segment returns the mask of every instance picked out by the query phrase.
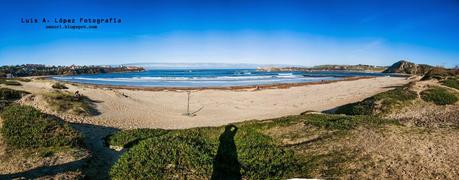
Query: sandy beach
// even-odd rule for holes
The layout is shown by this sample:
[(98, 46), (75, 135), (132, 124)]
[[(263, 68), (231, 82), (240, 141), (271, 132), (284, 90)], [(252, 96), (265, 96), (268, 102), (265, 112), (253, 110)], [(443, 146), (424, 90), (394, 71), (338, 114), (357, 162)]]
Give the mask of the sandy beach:
[[(100, 113), (99, 115), (83, 117), (56, 113), (51, 111), (40, 97), (38, 96), (22, 102), (39, 108), (46, 112), (58, 115), (68, 121), (93, 124), (123, 129), (138, 128), (154, 128), (177, 129), (197, 127), (216, 126), (250, 120), (260, 120), (298, 114), (307, 111), (326, 111), (345, 104), (359, 101), (365, 98), (390, 89), (395, 86), (399, 86), (409, 82), (406, 78), (394, 77), (378, 77), (374, 78), (299, 86), (256, 90), (252, 88), (232, 90), (219, 90), (213, 89), (191, 90), (190, 101), (190, 112), (199, 111), (192, 117), (183, 115), (187, 110), (187, 90), (168, 90), (156, 91), (106, 88), (74, 84), (66, 84), (70, 88), (65, 91), (73, 92), (77, 91), (95, 101), (96, 108)], [(51, 85), (55, 82), (51, 80), (35, 80), (31, 82), (23, 82), (23, 86), (13, 87), (37, 94), (52, 91)]]

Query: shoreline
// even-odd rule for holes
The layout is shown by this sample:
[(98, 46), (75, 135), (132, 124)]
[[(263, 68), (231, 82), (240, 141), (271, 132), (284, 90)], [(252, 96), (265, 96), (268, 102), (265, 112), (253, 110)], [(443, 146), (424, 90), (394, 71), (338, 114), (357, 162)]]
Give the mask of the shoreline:
[(216, 86), (204, 87), (150, 87), (138, 86), (116, 85), (104, 85), (87, 83), (73, 82), (54, 79), (49, 76), (44, 78), (47, 80), (65, 83), (70, 84), (76, 86), (82, 86), (92, 88), (108, 89), (129, 90), (154, 91), (175, 91), (208, 90), (248, 90), (255, 89), (259, 90), (266, 89), (287, 89), (287, 88), (304, 86), (313, 85), (326, 84), (338, 82), (343, 81), (350, 81), (362, 79), (367, 79), (378, 78), (374, 76), (348, 77), (337, 80), (323, 80), (315, 82), (291, 83), (281, 83), (258, 85), (232, 86), (226, 86), (220, 87)]

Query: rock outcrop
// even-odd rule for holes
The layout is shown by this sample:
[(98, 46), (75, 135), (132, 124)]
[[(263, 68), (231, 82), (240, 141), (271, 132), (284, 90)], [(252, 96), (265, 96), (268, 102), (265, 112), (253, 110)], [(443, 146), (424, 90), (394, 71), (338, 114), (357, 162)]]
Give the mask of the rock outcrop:
[(402, 60), (395, 63), (385, 70), (384, 69), (383, 73), (399, 73), (417, 75), (423, 75), (425, 74), (433, 68), (432, 66), (423, 64), (417, 64), (410, 62)]

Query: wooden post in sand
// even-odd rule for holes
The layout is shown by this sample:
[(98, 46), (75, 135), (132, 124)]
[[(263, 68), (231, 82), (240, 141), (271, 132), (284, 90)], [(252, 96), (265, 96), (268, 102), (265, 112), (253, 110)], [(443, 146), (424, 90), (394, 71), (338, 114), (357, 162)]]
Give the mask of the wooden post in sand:
[(189, 107), (190, 103), (190, 97), (191, 91), (187, 91), (187, 109), (186, 113), (185, 113), (182, 115), (188, 116), (192, 116), (192, 113), (191, 115)]
[(203, 106), (197, 110), (193, 112), (190, 112), (190, 98), (192, 91), (190, 90), (191, 91), (187, 91), (187, 112), (182, 115), (185, 115), (191, 117), (196, 116), (196, 113), (200, 111), (205, 107)]
[(191, 91), (188, 91), (187, 94), (187, 115), (190, 115), (189, 107), (190, 101), (190, 97)]

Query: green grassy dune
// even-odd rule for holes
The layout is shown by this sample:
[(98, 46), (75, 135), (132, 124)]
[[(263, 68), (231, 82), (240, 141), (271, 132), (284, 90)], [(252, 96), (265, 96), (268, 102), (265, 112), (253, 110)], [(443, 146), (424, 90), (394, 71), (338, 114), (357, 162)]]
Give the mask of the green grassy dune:
[(458, 96), (444, 88), (438, 87), (432, 87), (434, 88), (430, 88), (421, 92), (421, 97), (424, 101), (436, 103), (434, 104), (438, 105), (444, 105), (453, 104), (457, 102), (458, 100)]
[(457, 78), (449, 78), (441, 82), (444, 85), (449, 87), (454, 88), (459, 90), (459, 78), (455, 77)]
[(417, 92), (410, 90), (408, 86), (403, 87), (398, 87), (392, 90), (387, 91), (368, 98), (363, 100), (359, 102), (346, 105), (337, 108), (336, 112), (337, 114), (358, 115), (377, 115), (387, 113), (393, 109), (399, 107), (404, 106), (404, 103), (417, 99)]
[(90, 116), (93, 115), (98, 114), (98, 112), (94, 107), (93, 101), (85, 96), (80, 96), (80, 98), (78, 99), (74, 98), (73, 95), (67, 92), (61, 91), (55, 91), (44, 94), (45, 101), (46, 100), (51, 108), (57, 112), (64, 113), (68, 113), (78, 115), (86, 115)]
[[(359, 127), (366, 127), (377, 128), (389, 124), (397, 124), (397, 122), (369, 116), (351, 116), (316, 114), (307, 114), (263, 121), (245, 122), (227, 126), (207, 128), (198, 128), (183, 130), (139, 129), (120, 131), (107, 139), (108, 144), (117, 146), (130, 147), (121, 157), (111, 169), (110, 176), (114, 179), (134, 178), (145, 179), (161, 179), (180, 178), (203, 179), (225, 177), (241, 177), (249, 179), (280, 179), (292, 177), (313, 177), (313, 173), (320, 165), (323, 170), (324, 160), (326, 168), (335, 168), (336, 171), (323, 171), (323, 176), (338, 176), (340, 172), (337, 162), (345, 161), (345, 157), (329, 156), (331, 155), (303, 156), (297, 148), (302, 147), (308, 140), (301, 140), (307, 134), (319, 134), (319, 139), (328, 139), (331, 133), (338, 136)], [(301, 126), (310, 131), (297, 134), (291, 137), (285, 137), (269, 133), (278, 128), (283, 127), (289, 129), (293, 126)], [(283, 138), (292, 139), (301, 139), (293, 144), (282, 142)], [(292, 132), (286, 130), (284, 136), (291, 136)]]
[(75, 146), (81, 143), (82, 137), (66, 123), (60, 122), (30, 106), (26, 106), (13, 104), (4, 108), (0, 115), (3, 120), (3, 124), (0, 133), (1, 131), (2, 136), (8, 145), (17, 148), (33, 148), (59, 146)]

